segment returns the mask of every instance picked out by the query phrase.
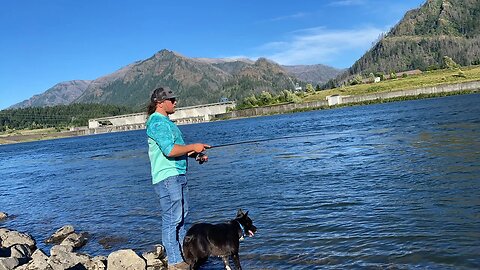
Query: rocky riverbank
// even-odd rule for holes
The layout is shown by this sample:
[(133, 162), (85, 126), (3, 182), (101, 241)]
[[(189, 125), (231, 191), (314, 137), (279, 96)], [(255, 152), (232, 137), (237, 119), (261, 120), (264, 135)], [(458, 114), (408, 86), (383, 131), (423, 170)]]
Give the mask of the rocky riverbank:
[(50, 237), (44, 240), (45, 243), (53, 245), (49, 251), (49, 255), (44, 251), (36, 247), (36, 240), (31, 237), (28, 233), (16, 231), (12, 229), (2, 227), (1, 222), (8, 219), (9, 215), (0, 211), (0, 270), (112, 270), (162, 270), (167, 269), (167, 262), (163, 245), (156, 245), (153, 251), (149, 252), (145, 252), (140, 255), (130, 249), (118, 250), (111, 253), (107, 256), (97, 256), (93, 257), (89, 255), (75, 252), (88, 242), (89, 233), (83, 232), (77, 233), (72, 225), (66, 225), (59, 229)]

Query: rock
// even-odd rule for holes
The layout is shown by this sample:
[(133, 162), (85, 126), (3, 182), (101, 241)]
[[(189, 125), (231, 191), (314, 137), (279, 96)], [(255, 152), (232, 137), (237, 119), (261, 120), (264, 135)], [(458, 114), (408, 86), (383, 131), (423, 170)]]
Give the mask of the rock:
[(30, 235), (22, 233), (15, 231), (6, 231), (8, 232), (2, 234), (0, 230), (1, 244), (2, 246), (8, 248), (17, 244), (25, 244), (32, 248), (35, 247), (35, 241)]
[(36, 269), (29, 269), (27, 264), (23, 264), (25, 265), (16, 266), (18, 267), (14, 268), (14, 270), (38, 270), (38, 268)]
[(4, 212), (0, 212), (0, 221), (3, 221), (7, 219), (8, 215), (8, 214)]
[(129, 250), (119, 250), (112, 253), (108, 256), (107, 267), (108, 270), (142, 270), (146, 269), (146, 262), (140, 257), (132, 250), (128, 249)]
[(159, 270), (166, 269), (167, 265), (167, 263), (165, 259), (165, 250), (163, 246), (161, 245), (156, 245), (153, 252), (146, 252), (142, 253), (142, 257), (146, 260), (147, 270)]
[(60, 245), (71, 246), (75, 249), (83, 246), (87, 243), (88, 239), (88, 233), (82, 233), (78, 234), (74, 232), (70, 234), (60, 243)]
[(90, 268), (87, 269), (89, 270), (104, 270), (106, 269), (107, 257), (103, 256), (97, 256), (92, 259)]
[(11, 231), (5, 228), (0, 228), (0, 247), (4, 247), (2, 245), (2, 239), (4, 236), (5, 235), (9, 232)]
[(35, 270), (39, 269), (46, 270), (53, 270), (47, 261), (48, 261), (48, 257), (44, 252), (39, 249), (38, 249), (32, 254), (31, 259), (32, 259), (26, 266), (25, 270)]
[[(54, 255), (50, 256), (47, 261), (53, 270), (78, 269), (87, 269), (86, 265), (87, 267), (91, 261), (90, 257), (87, 255), (70, 252), (64, 252), (59, 248)], [(60, 247), (64, 247), (68, 248), (68, 246), (63, 246), (57, 245)]]
[(18, 266), (19, 264), (19, 260), (16, 258), (8, 257), (10, 258), (0, 258), (0, 270), (11, 270)]
[(10, 250), (11, 252), (10, 257), (19, 258), (17, 259), (26, 258), (30, 258), (32, 254), (32, 251), (28, 245), (24, 244), (18, 244), (13, 246), (12, 246)]
[(50, 250), (50, 254), (51, 256), (55, 256), (60, 255), (65, 253), (69, 253), (73, 251), (73, 247), (72, 246), (60, 245), (54, 245)]
[(74, 232), (74, 227), (71, 225), (66, 225), (56, 231), (52, 236), (45, 240), (45, 243), (50, 243), (57, 244), (61, 242), (69, 235)]

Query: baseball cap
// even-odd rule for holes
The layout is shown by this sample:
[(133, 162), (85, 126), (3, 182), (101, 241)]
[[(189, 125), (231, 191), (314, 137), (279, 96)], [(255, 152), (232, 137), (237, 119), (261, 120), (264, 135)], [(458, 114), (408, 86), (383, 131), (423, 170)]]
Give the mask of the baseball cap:
[(159, 87), (154, 90), (151, 97), (151, 101), (154, 102), (159, 102), (172, 98), (176, 98), (176, 96), (173, 92), (169, 87)]

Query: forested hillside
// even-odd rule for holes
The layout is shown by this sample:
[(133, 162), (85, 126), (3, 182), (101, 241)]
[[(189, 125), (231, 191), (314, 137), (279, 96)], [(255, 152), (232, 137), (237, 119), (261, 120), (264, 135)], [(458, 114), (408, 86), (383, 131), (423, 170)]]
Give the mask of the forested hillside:
[(423, 70), (440, 68), (443, 64), (443, 56), (450, 56), (454, 61), (463, 66), (480, 63), (480, 0), (429, 0), (418, 9), (407, 12), (403, 19), (372, 48), (349, 68), (347, 72), (337, 78), (337, 84), (356, 74), (367, 75), (371, 73), (388, 73), (417, 69)]
[(33, 107), (17, 109), (0, 110), (0, 132), (16, 129), (33, 129), (53, 127), (62, 128), (60, 127), (80, 126), (84, 126), (88, 125), (88, 119), (109, 116), (126, 114), (134, 112), (131, 109), (124, 106), (92, 104), (73, 104), (69, 105), (60, 105), (48, 107)]

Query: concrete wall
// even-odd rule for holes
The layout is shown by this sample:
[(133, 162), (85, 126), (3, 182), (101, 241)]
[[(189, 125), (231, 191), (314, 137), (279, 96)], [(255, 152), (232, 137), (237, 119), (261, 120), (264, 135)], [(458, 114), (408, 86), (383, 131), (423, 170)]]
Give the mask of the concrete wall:
[[(213, 115), (219, 114), (227, 112), (228, 108), (233, 108), (236, 106), (235, 102), (220, 102), (222, 103), (217, 103), (194, 106), (178, 108), (174, 114), (170, 115), (170, 119), (180, 124), (193, 123), (209, 121)], [(145, 124), (147, 117), (147, 113), (134, 113), (136, 114), (131, 114), (108, 117), (98, 118), (89, 120), (89, 128), (93, 129), (103, 127), (111, 127), (143, 125)]]
[(314, 101), (316, 102), (298, 103), (292, 103), (279, 105), (275, 105), (266, 107), (262, 107), (239, 110), (221, 114), (217, 114), (215, 117), (216, 119), (227, 118), (234, 118), (249, 117), (253, 116), (275, 114), (282, 113), (286, 113), (295, 110), (310, 108), (315, 108), (324, 106), (328, 105), (326, 101)]
[(101, 126), (93, 128), (88, 128), (76, 130), (76, 131), (78, 135), (86, 135), (99, 134), (112, 132), (123, 131), (136, 130), (145, 128), (145, 124), (143, 123), (139, 123), (141, 124), (131, 124), (119, 126), (112, 126), (114, 125), (106, 126)]
[(130, 125), (139, 124), (144, 124), (146, 120), (146, 113), (137, 113), (133, 114), (121, 115), (116, 116), (106, 117), (93, 119), (89, 119), (89, 128), (97, 128), (105, 125), (106, 124), (116, 126)]
[(349, 103), (354, 103), (372, 100), (379, 99), (386, 99), (399, 97), (406, 96), (414, 96), (422, 94), (431, 94), (453, 92), (471, 90), (476, 89), (480, 89), (480, 81), (472, 81), (474, 82), (458, 83), (460, 84), (442, 85), (406, 90), (395, 91), (383, 93), (368, 94), (364, 95), (352, 96), (342, 96), (340, 104)]
[(235, 102), (220, 102), (222, 103), (217, 103), (186, 107), (178, 108), (174, 114), (170, 115), (170, 119), (178, 123), (192, 123), (209, 121), (212, 116), (215, 115), (227, 112), (228, 108), (233, 108), (236, 106)]

